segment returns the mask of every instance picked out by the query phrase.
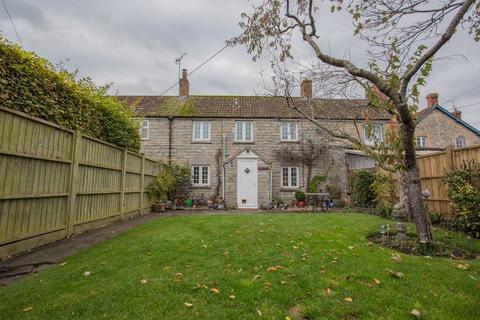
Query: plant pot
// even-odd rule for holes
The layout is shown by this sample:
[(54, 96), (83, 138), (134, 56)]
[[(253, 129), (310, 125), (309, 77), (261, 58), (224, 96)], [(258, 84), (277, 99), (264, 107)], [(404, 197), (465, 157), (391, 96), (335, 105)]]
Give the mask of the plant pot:
[(305, 201), (303, 200), (298, 200), (297, 205), (298, 207), (303, 208), (305, 207)]
[(151, 210), (153, 212), (164, 212), (166, 207), (166, 204), (164, 203), (159, 203), (157, 202), (152, 205)]

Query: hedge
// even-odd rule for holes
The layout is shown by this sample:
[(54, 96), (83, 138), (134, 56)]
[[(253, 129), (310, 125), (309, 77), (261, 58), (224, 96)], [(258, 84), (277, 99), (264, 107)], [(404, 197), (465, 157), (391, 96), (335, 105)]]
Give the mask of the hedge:
[(21, 47), (9, 42), (0, 36), (0, 104), (58, 124), (69, 129), (78, 129), (87, 135), (98, 138), (122, 147), (126, 147), (134, 151), (139, 151), (140, 141), (137, 122), (132, 119), (132, 111), (127, 107), (123, 105), (114, 97), (106, 96), (109, 86), (96, 86), (90, 78), (77, 79), (77, 72), (72, 73), (57, 66), (31, 52), (24, 51)]

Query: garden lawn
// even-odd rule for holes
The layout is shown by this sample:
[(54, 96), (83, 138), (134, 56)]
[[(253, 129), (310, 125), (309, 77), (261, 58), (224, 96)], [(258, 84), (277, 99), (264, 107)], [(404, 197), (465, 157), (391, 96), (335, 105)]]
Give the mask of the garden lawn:
[[(0, 289), (0, 319), (276, 319), (357, 319), (412, 319), (411, 310), (416, 309), (422, 313), (422, 319), (478, 319), (480, 315), (480, 260), (466, 261), (468, 270), (458, 268), (460, 262), (443, 258), (427, 258), (400, 254), (402, 261), (396, 262), (391, 258), (395, 251), (370, 244), (366, 238), (370, 231), (379, 229), (385, 221), (373, 216), (349, 213), (343, 214), (291, 214), (275, 213), (208, 216), (186, 216), (156, 219), (67, 259), (65, 265), (58, 265)], [(448, 232), (436, 230), (438, 236), (480, 250), (480, 242)], [(389, 269), (405, 274), (401, 279), (389, 275)]]

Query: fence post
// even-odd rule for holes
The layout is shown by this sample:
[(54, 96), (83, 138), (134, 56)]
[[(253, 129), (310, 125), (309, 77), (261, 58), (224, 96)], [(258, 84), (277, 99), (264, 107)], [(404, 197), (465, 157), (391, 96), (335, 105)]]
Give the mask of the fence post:
[(126, 178), (127, 160), (128, 152), (127, 148), (124, 148), (123, 151), (122, 169), (121, 184), (121, 191), (120, 210), (120, 214), (122, 220), (124, 217), (125, 196), (126, 182)]
[(145, 167), (145, 156), (146, 155), (142, 154), (141, 163), (141, 174), (140, 193), (140, 201), (139, 210), (141, 216), (143, 213), (143, 207), (144, 189), (144, 185)]
[(448, 145), (446, 148), (446, 154), (445, 152), (446, 158), (446, 169), (449, 170), (453, 170), (454, 168), (454, 162), (453, 147), (452, 145)]
[(66, 229), (67, 237), (69, 237), (73, 232), (74, 225), (75, 221), (75, 217), (77, 201), (78, 177), (79, 165), (81, 157), (81, 153), (82, 135), (79, 130), (75, 130), (73, 137), (72, 156), (71, 168), (70, 172), (68, 201), (66, 223)]

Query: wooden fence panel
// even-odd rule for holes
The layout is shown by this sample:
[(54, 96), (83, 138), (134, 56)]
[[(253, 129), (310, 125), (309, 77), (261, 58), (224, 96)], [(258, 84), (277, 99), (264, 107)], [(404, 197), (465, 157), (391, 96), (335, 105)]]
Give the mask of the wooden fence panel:
[[(446, 173), (454, 169), (462, 168), (465, 164), (480, 163), (480, 145), (477, 145), (459, 149), (453, 149), (450, 145), (445, 151), (424, 155), (418, 156), (417, 161), (420, 174), (422, 190), (428, 189), (431, 195), (428, 201), (429, 210), (432, 212), (440, 213), (446, 216), (452, 215), (452, 205), (447, 195), (447, 188), (443, 181)], [(396, 177), (393, 173), (392, 177), (395, 182)]]
[(124, 217), (145, 212), (153, 201), (147, 197), (144, 189), (161, 168), (161, 164), (98, 139), (92, 138), (41, 119), (0, 106), (0, 258), (26, 250), (68, 236), (73, 232), (83, 231)]

